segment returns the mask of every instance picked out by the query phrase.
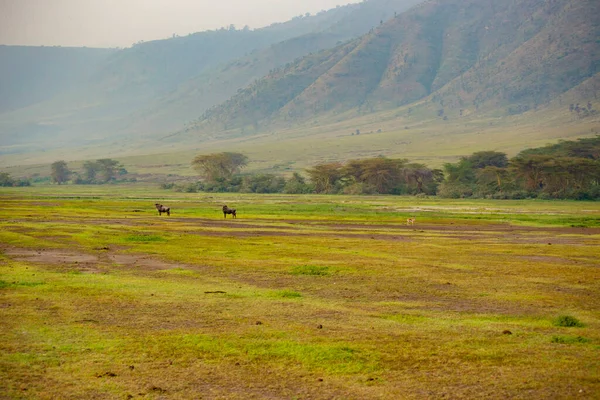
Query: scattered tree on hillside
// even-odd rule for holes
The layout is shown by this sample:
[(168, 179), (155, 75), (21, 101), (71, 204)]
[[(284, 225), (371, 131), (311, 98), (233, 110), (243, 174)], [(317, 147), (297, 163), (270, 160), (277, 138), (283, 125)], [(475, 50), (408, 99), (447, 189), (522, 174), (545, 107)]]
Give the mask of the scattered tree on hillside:
[(59, 185), (68, 181), (72, 171), (67, 167), (67, 163), (62, 160), (61, 161), (57, 161), (51, 164), (51, 177), (54, 182), (59, 184)]

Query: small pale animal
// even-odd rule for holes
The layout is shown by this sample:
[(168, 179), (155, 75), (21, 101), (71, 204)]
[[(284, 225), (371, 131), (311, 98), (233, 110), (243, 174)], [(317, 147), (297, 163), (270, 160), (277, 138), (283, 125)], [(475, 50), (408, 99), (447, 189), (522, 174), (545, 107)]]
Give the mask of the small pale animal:
[(168, 216), (170, 216), (170, 207), (166, 207), (161, 204), (157, 203), (156, 202), (155, 206), (159, 213), (159, 216), (163, 214), (161, 213), (167, 213)]
[(414, 225), (414, 224), (416, 220), (416, 218), (408, 218), (407, 221), (407, 225)]
[(236, 209), (227, 208), (229, 207), (226, 205), (224, 205), (223, 208), (224, 217), (225, 219), (227, 214), (231, 214), (233, 218), (237, 218), (236, 213)]

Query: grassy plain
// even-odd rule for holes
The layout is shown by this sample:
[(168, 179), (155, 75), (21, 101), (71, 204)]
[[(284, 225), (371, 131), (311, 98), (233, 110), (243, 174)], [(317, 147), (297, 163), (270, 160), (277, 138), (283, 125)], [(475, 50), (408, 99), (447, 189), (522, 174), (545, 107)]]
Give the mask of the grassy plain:
[[(46, 399), (91, 398), (321, 399), (476, 398), (600, 398), (600, 202), (583, 202), (442, 200), (384, 196), (314, 196), (173, 193), (143, 186), (49, 186), (0, 190), (0, 398)], [(238, 218), (224, 220), (220, 208), (223, 203), (238, 209)], [(152, 205), (157, 201), (173, 208), (172, 215), (159, 217)], [(417, 216), (415, 226), (406, 226), (408, 216)]]

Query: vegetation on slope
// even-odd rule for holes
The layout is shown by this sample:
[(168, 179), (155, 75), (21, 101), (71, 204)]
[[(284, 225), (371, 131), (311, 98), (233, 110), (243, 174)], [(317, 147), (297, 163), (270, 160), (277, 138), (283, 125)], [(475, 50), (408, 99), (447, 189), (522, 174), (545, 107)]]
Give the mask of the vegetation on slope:
[[(106, 61), (86, 68), (90, 78), (76, 87), (70, 87), (44, 102), (0, 117), (0, 136), (5, 152), (29, 152), (37, 148), (92, 146), (116, 140), (137, 143), (148, 138), (161, 137), (183, 127), (185, 123), (196, 118), (207, 108), (223, 101), (253, 81), (267, 74), (270, 70), (314, 51), (334, 46), (338, 42), (361, 35), (382, 18), (388, 18), (395, 10), (399, 12), (422, 0), (379, 0), (362, 4), (352, 4), (311, 15), (298, 16), (289, 21), (254, 30), (230, 27), (162, 40), (136, 43), (133, 47), (117, 51)], [(15, 82), (14, 91), (18, 92), (19, 84), (23, 79), (10, 75)], [(28, 61), (18, 58), (14, 62), (21, 63)]]
[[(426, 2), (394, 18), (353, 42), (323, 52), (326, 56), (310, 56), (288, 66), (281, 73), (268, 75), (228, 101), (204, 114), (195, 128), (200, 132), (261, 125), (279, 127), (315, 118), (325, 113), (338, 113), (351, 109), (367, 112), (409, 104), (425, 98), (443, 117), (450, 114), (457, 117), (482, 110), (494, 110), (499, 115), (519, 113), (550, 103), (552, 99), (578, 86), (599, 73), (600, 57), (599, 27), (595, 18), (600, 9), (596, 1), (556, 0), (552, 1), (526, 0), (499, 3), (491, 0), (450, 0)], [(327, 63), (329, 59), (336, 59), (335, 65)], [(304, 68), (310, 62), (312, 69)]]

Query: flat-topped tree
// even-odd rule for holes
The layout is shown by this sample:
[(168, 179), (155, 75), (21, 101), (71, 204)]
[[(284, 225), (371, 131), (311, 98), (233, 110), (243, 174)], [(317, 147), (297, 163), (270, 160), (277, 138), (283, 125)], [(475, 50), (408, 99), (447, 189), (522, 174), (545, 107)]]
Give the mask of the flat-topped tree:
[(201, 155), (197, 155), (192, 162), (193, 168), (197, 170), (203, 178), (210, 182), (214, 182), (220, 179), (226, 179), (230, 178), (248, 164), (248, 157), (240, 153), (228, 152)]

